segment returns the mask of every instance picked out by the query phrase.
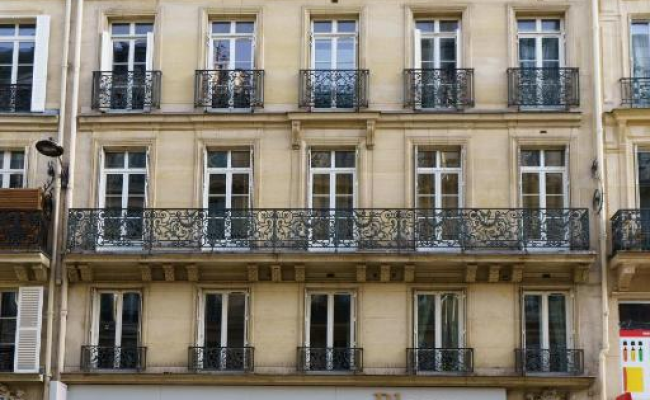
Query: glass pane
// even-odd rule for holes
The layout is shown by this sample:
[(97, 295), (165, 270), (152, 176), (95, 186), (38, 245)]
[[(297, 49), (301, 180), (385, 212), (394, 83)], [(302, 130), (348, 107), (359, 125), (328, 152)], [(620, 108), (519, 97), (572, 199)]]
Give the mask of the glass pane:
[(565, 166), (565, 150), (545, 150), (545, 166)]
[(14, 36), (15, 34), (15, 25), (11, 24), (0, 24), (0, 36)]
[(531, 38), (521, 38), (519, 41), (519, 60), (523, 62), (526, 61), (534, 61), (536, 58), (536, 43), (535, 39)]
[(147, 50), (146, 46), (147, 44), (146, 39), (137, 39), (136, 41), (135, 39), (134, 58), (134, 63), (146, 63), (147, 59)]
[(422, 68), (426, 69), (429, 68), (434, 68), (435, 57), (434, 46), (434, 39), (421, 39), (421, 54)]
[(335, 199), (336, 203), (334, 207), (338, 209), (349, 210), (354, 208), (353, 200), (353, 196), (336, 196)]
[(13, 43), (11, 42), (0, 42), (0, 64), (7, 64), (11, 65), (13, 62)]
[(315, 42), (315, 69), (330, 69), (331, 67), (332, 58), (331, 39), (317, 39)]
[(351, 331), (351, 296), (347, 294), (336, 294), (334, 297), (334, 316), (333, 339), (333, 348), (346, 348), (350, 347)]
[(448, 38), (440, 38), (440, 60), (450, 62), (448, 61), (455, 62), (456, 60), (456, 39)]
[(546, 173), (546, 194), (563, 194), (564, 188), (563, 175), (558, 173)]
[(311, 168), (327, 168), (331, 166), (331, 152), (327, 151), (311, 151)]
[(245, 326), (246, 304), (246, 296), (242, 293), (233, 293), (229, 295), (228, 308), (227, 335), (228, 347), (240, 348), (245, 346)]
[(436, 168), (436, 151), (430, 151), (418, 150), (418, 167), (423, 168)]
[(521, 153), (521, 165), (524, 166), (540, 166), (540, 151), (538, 150), (522, 150)]
[(117, 153), (118, 152), (106, 152), (105, 155), (105, 168), (124, 168), (125, 153), (121, 152)]
[(121, 343), (122, 347), (137, 347), (139, 344), (140, 310), (141, 306), (140, 301), (140, 294), (132, 292), (130, 293), (124, 293), (123, 298), (122, 323), (122, 339)]
[(252, 39), (245, 38), (243, 39), (237, 39), (235, 42), (235, 69), (249, 70), (253, 68), (252, 61)]
[(129, 42), (125, 41), (113, 41), (113, 63), (128, 63)]
[(553, 294), (548, 296), (549, 322), (549, 345), (551, 349), (567, 349), (567, 326), (566, 303), (566, 299), (564, 295), (558, 294)]
[(144, 35), (148, 33), (153, 32), (153, 24), (151, 23), (136, 23), (135, 28), (135, 34), (140, 35)]
[(417, 21), (416, 24), (416, 29), (418, 29), (422, 32), (427, 33), (433, 33), (435, 29), (435, 22), (433, 21)]
[(313, 174), (312, 183), (313, 188), (312, 193), (316, 195), (329, 195), (330, 191), (330, 178), (329, 174)]
[(98, 345), (101, 346), (114, 347), (116, 344), (116, 338), (117, 302), (116, 295), (112, 293), (101, 293), (99, 300), (99, 315), (98, 338)]
[(523, 173), (522, 176), (522, 188), (523, 194), (539, 194), (540, 190), (539, 183), (539, 174), (535, 173)]
[(458, 295), (448, 293), (441, 295), (441, 320), (442, 324), (441, 328), (442, 332), (442, 339), (441, 348), (460, 348), (460, 339), (460, 308)]
[(32, 82), (33, 72), (33, 68), (30, 64), (30, 66), (19, 66), (17, 70), (17, 83), (20, 84), (31, 84)]
[(209, 181), (209, 195), (226, 195), (226, 174), (210, 174)]
[(355, 168), (355, 160), (356, 156), (355, 152), (351, 151), (335, 151), (335, 168)]
[(236, 22), (236, 33), (253, 33), (254, 31), (254, 22), (250, 21), (244, 21), (242, 22)]
[(244, 210), (249, 208), (249, 196), (247, 195), (236, 195), (238, 196), (233, 196), (231, 199), (231, 209), (238, 210)]
[(108, 195), (121, 195), (123, 190), (123, 175), (119, 174), (107, 174), (106, 177), (106, 188), (105, 193)]
[(323, 348), (327, 347), (327, 311), (328, 295), (317, 294), (319, 295), (311, 295), (310, 313), (309, 341), (310, 347), (317, 348)]
[(12, 67), (10, 66), (0, 66), (0, 84), (10, 84), (12, 83), (11, 79), (12, 73)]
[(548, 196), (547, 194), (546, 199), (546, 208), (548, 209), (557, 208), (555, 209), (564, 208), (564, 200), (563, 196)]
[(21, 42), (19, 45), (19, 49), (18, 62), (21, 64), (31, 64), (34, 62), (35, 42)]
[(536, 209), (540, 208), (539, 196), (537, 195), (531, 195), (533, 196), (528, 195), (524, 195), (523, 198), (523, 207), (529, 209)]
[(111, 31), (113, 35), (128, 35), (129, 33), (129, 27), (130, 27), (128, 23), (114, 23), (116, 24), (112, 24), (112, 29)]
[(132, 168), (146, 168), (146, 153), (144, 152), (130, 152), (128, 157), (129, 161), (129, 167)]
[(425, 196), (418, 196), (418, 208), (427, 209), (431, 209), (435, 208), (435, 204), (434, 199), (433, 197)]
[(222, 308), (222, 294), (207, 294), (205, 299), (204, 322), (204, 347), (222, 347), (221, 338)]
[(336, 195), (352, 195), (354, 192), (354, 182), (352, 174), (336, 174)]
[(208, 168), (227, 168), (227, 159), (228, 155), (226, 151), (215, 151), (213, 152), (208, 152), (208, 157), (207, 162)]
[(424, 194), (431, 195), (435, 194), (435, 174), (418, 174), (418, 194), (422, 195)]
[(650, 37), (647, 23), (634, 23), (632, 26), (632, 39), (633, 73), (634, 77), (646, 77), (650, 76)]
[(208, 206), (209, 210), (222, 210), (226, 209), (226, 201), (225, 196), (210, 196), (208, 200)]
[(524, 295), (525, 333), (525, 348), (533, 349), (538, 348), (536, 349), (542, 348), (542, 298), (538, 295)]
[(341, 33), (352, 33), (356, 32), (356, 21), (338, 21), (338, 32)]
[(458, 174), (442, 174), (441, 179), (441, 189), (443, 195), (451, 195), (449, 194), (457, 195), (459, 192), (459, 178)]
[(533, 19), (529, 20), (518, 20), (518, 24), (517, 22), (519, 32), (532, 32), (536, 31), (536, 21)]
[(107, 196), (105, 200), (105, 207), (108, 209), (121, 209), (122, 207), (122, 200), (121, 196)]
[(417, 344), (418, 348), (432, 348), (436, 347), (435, 338), (435, 295), (417, 295)]
[(10, 161), (10, 169), (18, 169), (20, 170), (24, 168), (24, 152), (20, 151), (13, 151), (11, 152)]
[(212, 27), (212, 33), (219, 34), (226, 34), (230, 33), (231, 26), (231, 22), (213, 22)]
[(225, 69), (230, 68), (229, 64), (230, 58), (230, 40), (214, 40), (213, 44), (214, 46), (214, 63), (217, 64), (217, 69)]
[(640, 207), (644, 209), (650, 209), (650, 152), (638, 152), (638, 167)]
[(250, 167), (250, 151), (231, 151), (231, 163), (233, 168), (246, 168)]
[(9, 188), (22, 188), (23, 186), (23, 175), (21, 174), (10, 174), (9, 177)]
[(330, 199), (328, 195), (327, 197), (321, 196), (313, 196), (312, 203), (313, 208), (319, 210), (325, 210), (330, 209)]
[(314, 21), (313, 25), (313, 29), (315, 33), (328, 33), (332, 32), (332, 22), (330, 21)]
[(545, 32), (560, 32), (560, 28), (561, 24), (560, 25), (560, 20), (554, 19), (550, 20), (542, 20), (542, 31)]
[(132, 209), (140, 209), (144, 208), (145, 203), (145, 199), (143, 196), (137, 195), (135, 196), (129, 196), (127, 204), (127, 208)]
[(345, 70), (346, 69), (354, 69), (356, 62), (356, 52), (355, 39), (351, 38), (339, 38), (337, 42), (337, 68)]
[(619, 303), (619, 323), (621, 329), (650, 329), (650, 303)]
[(145, 181), (146, 179), (144, 174), (129, 174), (129, 195), (143, 195), (145, 192)]
[(455, 32), (458, 28), (458, 21), (440, 21), (440, 32)]
[(445, 209), (454, 209), (459, 208), (459, 197), (457, 196), (449, 196), (447, 195), (442, 197), (442, 208)]
[(8, 291), (6, 292), (2, 292), (1, 298), (1, 302), (0, 317), (4, 318), (9, 317), (17, 317), (17, 293)]
[(546, 38), (542, 38), (542, 57), (543, 61), (559, 61), (560, 57), (559, 46), (559, 38), (548, 38), (544, 37)]
[(448, 168), (459, 168), (461, 162), (460, 155), (460, 151), (443, 151), (439, 154), (441, 154), (441, 166)]
[(232, 174), (232, 195), (249, 195), (249, 174)]

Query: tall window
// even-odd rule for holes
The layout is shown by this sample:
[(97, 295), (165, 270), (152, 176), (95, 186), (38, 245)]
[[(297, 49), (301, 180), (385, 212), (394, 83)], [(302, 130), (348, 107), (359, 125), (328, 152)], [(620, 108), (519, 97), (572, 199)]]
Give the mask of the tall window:
[[(639, 151), (637, 155), (638, 171), (638, 188), (637, 190), (639, 199), (638, 204), (640, 209), (646, 210), (650, 210), (650, 151), (645, 150), (643, 151)], [(646, 216), (645, 220), (649, 215), (644, 215)]]
[(459, 61), (458, 55), (460, 42), (459, 41), (459, 21), (455, 20), (417, 20), (415, 24), (415, 67), (423, 69), (449, 69), (453, 70), (457, 68)]
[(537, 19), (519, 19), (517, 22), (518, 31), (519, 63), (521, 68), (557, 68), (562, 67), (564, 63), (563, 48), (563, 21), (560, 19), (547, 19), (539, 18)]
[(443, 149), (438, 149), (420, 146), (416, 148), (416, 173), (417, 177), (416, 182), (416, 208), (431, 209), (453, 209), (458, 208), (462, 205), (461, 192), (461, 182), (462, 176), (461, 153), (460, 149), (455, 148)]
[(520, 169), (521, 175), (521, 194), (523, 207), (529, 209), (561, 209), (567, 207), (568, 200), (566, 190), (567, 182), (566, 157), (566, 153), (565, 149), (522, 149)]
[(631, 38), (632, 72), (632, 76), (638, 78), (646, 78), (650, 77), (650, 22), (646, 21), (633, 21), (631, 25)]
[(353, 349), (355, 345), (355, 337), (354, 296), (350, 293), (336, 292), (334, 293), (311, 293), (307, 295), (307, 322), (305, 342), (307, 362), (310, 370), (348, 370), (353, 369), (356, 361)]
[(7, 150), (5, 151), (0, 151), (0, 188), (23, 188), (25, 184), (25, 151), (11, 151)]
[(248, 355), (244, 348), (248, 345), (247, 338), (247, 331), (248, 295), (243, 292), (221, 292), (219, 293), (206, 293), (204, 297), (203, 326), (198, 345), (203, 347), (201, 360), (203, 369), (229, 370), (242, 370), (252, 360), (247, 360)]
[[(7, 109), (23, 111), (30, 110), (35, 57), (36, 37), (36, 23), (20, 23), (4, 24), (0, 23), (0, 109)], [(14, 85), (15, 91), (6, 85)], [(15, 101), (11, 101), (12, 93), (15, 97)]]
[(0, 293), (0, 371), (14, 371), (14, 359), (16, 340), (17, 321), (18, 309), (18, 299), (17, 292), (13, 291), (4, 291)]
[(133, 369), (141, 366), (138, 348), (141, 344), (141, 314), (142, 306), (140, 293), (133, 291), (102, 291), (97, 293), (94, 314), (94, 326), (92, 344), (97, 347), (93, 350), (95, 368), (117, 369)]
[(219, 70), (250, 70), (254, 68), (254, 49), (255, 23), (252, 21), (214, 21), (211, 25), (211, 34), (208, 60), (210, 69)]

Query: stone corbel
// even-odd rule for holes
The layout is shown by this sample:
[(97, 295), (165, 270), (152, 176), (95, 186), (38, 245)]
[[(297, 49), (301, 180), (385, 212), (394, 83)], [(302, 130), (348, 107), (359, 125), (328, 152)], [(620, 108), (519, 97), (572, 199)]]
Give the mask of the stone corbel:
[(198, 282), (200, 278), (199, 272), (199, 268), (197, 265), (191, 264), (186, 266), (187, 278), (188, 282)]
[(69, 266), (66, 268), (67, 272), (68, 281), (71, 283), (75, 283), (79, 282), (80, 278), (79, 276), (79, 272), (75, 266)]
[(501, 265), (491, 265), (489, 268), (488, 282), (493, 283), (497, 283), (500, 281), (500, 277)]
[(93, 281), (93, 271), (91, 266), (84, 264), (80, 264), (82, 265), (78, 265), (78, 268), (81, 276), (81, 280), (84, 282), (89, 282)]
[(476, 282), (476, 275), (478, 267), (478, 265), (476, 264), (468, 264), (466, 265), (465, 276), (465, 282), (470, 283)]
[(380, 281), (384, 283), (386, 283), (390, 282), (391, 278), (391, 266), (389, 265), (381, 265), (380, 268)]
[(257, 282), (259, 279), (259, 269), (257, 265), (252, 264), (247, 266), (247, 278), (249, 282)]
[(376, 121), (374, 120), (367, 120), (366, 123), (366, 147), (368, 150), (372, 150), (374, 148), (375, 140)]
[(152, 280), (152, 274), (150, 265), (146, 264), (141, 264), (140, 266), (141, 278), (143, 282), (151, 282)]
[(272, 282), (281, 282), (282, 280), (282, 273), (281, 266), (279, 265), (272, 265), (271, 268), (271, 278)]
[(295, 281), (298, 282), (305, 282), (306, 278), (305, 266), (303, 265), (295, 265), (294, 268)]
[(14, 271), (16, 275), (17, 280), (20, 282), (28, 282), (29, 280), (29, 275), (27, 266), (19, 265), (14, 267)]
[(415, 266), (410, 264), (404, 266), (404, 282), (409, 283), (411, 283), (415, 281)]
[(636, 272), (636, 265), (619, 265), (618, 270), (618, 290), (623, 291), (629, 290), (632, 280)]
[(590, 266), (589, 264), (580, 264), (574, 268), (573, 275), (574, 284), (575, 283), (587, 283), (589, 278)]
[(366, 278), (367, 274), (366, 273), (367, 269), (366, 265), (362, 264), (360, 264), (356, 266), (356, 278), (357, 282), (366, 282)]
[(48, 275), (47, 270), (43, 265), (39, 264), (32, 266), (32, 271), (36, 280), (40, 282), (44, 282), (47, 281), (47, 277)]
[(166, 264), (162, 266), (164, 267), (163, 268), (165, 279), (166, 281), (171, 282), (175, 281), (175, 269), (173, 265), (171, 264)]
[(301, 121), (292, 121), (291, 130), (291, 137), (292, 149), (295, 150), (300, 150), (301, 147), (302, 137)]
[(524, 265), (522, 264), (516, 264), (512, 266), (511, 277), (511, 282), (516, 283), (520, 283), (523, 281), (523, 277)]

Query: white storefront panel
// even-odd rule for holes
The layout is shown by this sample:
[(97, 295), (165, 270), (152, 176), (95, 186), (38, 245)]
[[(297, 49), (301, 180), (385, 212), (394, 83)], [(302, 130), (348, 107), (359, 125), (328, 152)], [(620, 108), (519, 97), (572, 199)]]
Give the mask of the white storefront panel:
[(452, 388), (359, 388), (337, 387), (241, 387), (169, 386), (128, 386), (114, 385), (78, 386), (68, 386), (67, 400), (176, 400), (180, 399), (207, 400), (310, 400), (506, 400), (506, 389), (492, 388), (474, 388), (470, 389)]

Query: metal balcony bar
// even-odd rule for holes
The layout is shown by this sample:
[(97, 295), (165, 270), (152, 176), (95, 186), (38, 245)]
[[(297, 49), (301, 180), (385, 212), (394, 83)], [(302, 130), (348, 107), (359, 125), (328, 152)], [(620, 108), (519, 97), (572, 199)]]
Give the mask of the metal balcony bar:
[(47, 251), (49, 225), (47, 216), (43, 211), (31, 210), (0, 210), (0, 251), (10, 251), (14, 252), (31, 251)]
[(528, 349), (515, 349), (516, 368), (517, 372), (523, 375), (536, 374), (582, 375), (584, 372), (584, 355), (583, 350), (579, 349), (553, 348), (549, 349)]
[(298, 370), (301, 372), (362, 372), (362, 359), (363, 349), (359, 348), (328, 348), (298, 347)]
[(622, 104), (628, 106), (635, 108), (646, 108), (650, 107), (650, 77), (637, 77), (635, 78), (623, 78), (620, 80), (621, 88), (621, 94)]
[(254, 347), (200, 347), (196, 346), (189, 348), (189, 369), (196, 372), (202, 371), (245, 372), (252, 372), (254, 365)]
[(406, 69), (405, 74), (404, 97), (405, 107), (411, 107), (417, 110), (458, 110), (474, 106), (473, 79), (474, 69)]
[(160, 107), (161, 83), (162, 71), (150, 71), (142, 72), (138, 71), (118, 72), (95, 71), (93, 74), (92, 97), (92, 108), (98, 110), (107, 111), (111, 110), (132, 111), (148, 111)]
[(146, 347), (130, 347), (124, 346), (120, 347), (112, 346), (82, 346), (81, 351), (81, 367), (83, 371), (104, 370), (134, 370), (141, 371), (145, 369), (146, 363)]
[(407, 351), (407, 367), (410, 374), (427, 373), (444, 373), (465, 374), (473, 372), (473, 349), (469, 348), (409, 348)]
[(612, 231), (613, 249), (615, 252), (625, 250), (650, 251), (650, 209), (629, 209), (617, 211), (611, 219)]
[(199, 108), (218, 110), (250, 110), (263, 107), (264, 94), (263, 90), (264, 70), (197, 70), (195, 74), (195, 106)]
[(14, 372), (14, 366), (15, 344), (0, 344), (0, 372)]
[(579, 68), (509, 68), (507, 72), (508, 78), (508, 105), (523, 108), (548, 108), (552, 109), (578, 107), (580, 103)]
[(214, 252), (243, 250), (265, 252), (306, 251), (357, 251), (361, 252), (384, 251), (408, 252), (446, 249), (469, 250), (491, 249), (523, 251), (537, 249), (589, 250), (589, 222), (587, 209), (344, 209), (330, 210), (308, 209), (257, 209), (235, 210), (181, 209), (71, 209), (69, 219), (67, 247), (69, 252), (78, 253), (101, 251), (177, 252), (186, 251)]
[(0, 112), (28, 112), (31, 110), (32, 84), (0, 84)]
[(368, 107), (368, 84), (369, 70), (300, 70), (300, 85), (299, 106), (311, 110), (357, 110)]

